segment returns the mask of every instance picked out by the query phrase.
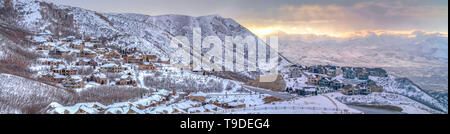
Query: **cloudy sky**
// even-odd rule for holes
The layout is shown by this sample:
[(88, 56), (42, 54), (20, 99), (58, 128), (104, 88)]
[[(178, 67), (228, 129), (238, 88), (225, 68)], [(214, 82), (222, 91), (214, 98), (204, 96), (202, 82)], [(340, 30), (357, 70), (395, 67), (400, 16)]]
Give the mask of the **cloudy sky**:
[(368, 1), (358, 0), (46, 0), (53, 2), (73, 6), (85, 8), (101, 12), (128, 13), (137, 13), (151, 15), (180, 14), (194, 16), (199, 16), (215, 14), (225, 17), (234, 19), (256, 33), (261, 35), (280, 30), (290, 34), (323, 34), (339, 36), (348, 35), (355, 33), (361, 33), (369, 31), (390, 32), (406, 33), (418, 30), (428, 32), (440, 32), (446, 34), (448, 33), (448, 0), (372, 0)]

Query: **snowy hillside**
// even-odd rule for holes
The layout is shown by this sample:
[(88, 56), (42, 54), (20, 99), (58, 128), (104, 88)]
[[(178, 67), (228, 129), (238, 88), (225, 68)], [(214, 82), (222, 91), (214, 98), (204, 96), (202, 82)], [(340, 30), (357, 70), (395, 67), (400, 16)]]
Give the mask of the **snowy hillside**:
[(6, 74), (0, 74), (0, 113), (39, 113), (42, 111), (39, 111), (41, 107), (45, 107), (52, 102), (63, 102), (66, 100), (70, 100), (71, 93), (66, 91), (66, 90), (47, 85), (39, 82), (12, 75)]
[[(55, 36), (63, 36), (74, 35), (78, 37), (93, 37), (100, 38), (105, 45), (114, 46), (123, 49), (136, 48), (144, 52), (152, 53), (156, 54), (160, 57), (169, 57), (175, 50), (168, 45), (174, 36), (186, 36), (192, 41), (193, 28), (200, 28), (202, 37), (211, 36), (218, 36), (223, 42), (226, 36), (240, 36), (244, 37), (249, 36), (257, 37), (247, 29), (231, 19), (221, 17), (216, 15), (195, 17), (176, 15), (153, 16), (133, 14), (114, 14), (100, 13), (84, 9), (53, 4), (40, 1), (28, 0), (14, 0), (10, 1), (2, 1), (6, 7), (5, 11), (0, 14), (4, 20), (5, 24), (14, 27), (20, 28), (33, 34), (44, 33), (51, 34)], [(280, 56), (282, 65), (290, 64), (284, 57)], [(200, 52), (193, 52), (194, 54)]]
[(441, 110), (445, 112), (448, 112), (448, 104), (443, 104), (439, 102), (439, 101), (423, 91), (417, 86), (408, 79), (404, 78), (396, 78), (392, 76), (384, 78), (376, 77), (371, 77), (372, 80), (376, 81), (381, 84), (384, 88), (386, 92), (391, 93), (399, 94), (410, 98), (414, 100), (422, 103), (430, 107), (435, 108)]
[(329, 96), (331, 96), (341, 102), (347, 104), (354, 104), (381, 105), (388, 105), (397, 106), (401, 108), (403, 113), (414, 114), (419, 114), (442, 113), (442, 112), (435, 110), (424, 105), (423, 104), (410, 99), (410, 98), (401, 95), (390, 93), (373, 93), (367, 96), (358, 95), (354, 96), (347, 96), (343, 95), (340, 93), (330, 93)]

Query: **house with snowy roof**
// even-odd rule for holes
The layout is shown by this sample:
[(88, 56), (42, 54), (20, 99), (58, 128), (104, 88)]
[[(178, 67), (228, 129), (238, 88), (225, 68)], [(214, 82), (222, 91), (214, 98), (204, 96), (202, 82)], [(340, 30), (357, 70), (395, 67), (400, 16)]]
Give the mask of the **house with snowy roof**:
[(146, 62), (156, 61), (157, 57), (156, 55), (148, 54), (143, 54), (142, 53), (141, 58)]
[(114, 58), (116, 59), (120, 59), (121, 55), (115, 50), (111, 50), (109, 51), (104, 54), (105, 58), (109, 59), (110, 60)]
[(343, 69), (343, 74), (344, 72), (343, 76), (344, 78), (349, 79), (355, 79), (356, 75), (354, 71), (350, 68), (348, 69)]
[(64, 79), (62, 83), (64, 87), (71, 88), (83, 88), (84, 86), (84, 78), (81, 78), (83, 77), (76, 75), (72, 75), (74, 76), (68, 76), (65, 80)]
[(97, 56), (96, 52), (95, 52), (92, 50), (88, 48), (83, 48), (85, 49), (81, 49), (77, 54), (77, 57), (85, 57), (90, 58), (95, 57)]
[(337, 80), (334, 80), (330, 82), (330, 88), (335, 89), (333, 90), (338, 90), (342, 88), (343, 87), (343, 83)]
[(144, 60), (140, 57), (136, 55), (124, 55), (123, 58), (123, 62), (126, 63), (131, 63), (142, 64)]
[(99, 43), (100, 41), (98, 38), (94, 37), (90, 37), (84, 40), (86, 40), (86, 41), (94, 43)]
[(73, 36), (67, 36), (69, 37), (62, 38), (60, 41), (65, 43), (66, 42), (71, 42), (75, 40), (77, 38)]
[(89, 42), (85, 42), (84, 46), (85, 44), (85, 48), (94, 49), (95, 49), (99, 46), (98, 45), (97, 43)]
[(298, 90), (296, 90), (296, 93), (299, 95), (305, 96), (310, 95), (317, 95), (318, 93), (318, 87), (303, 87), (302, 89)]
[(102, 54), (102, 55), (110, 51), (108, 50), (110, 49), (102, 48), (97, 48), (93, 50), (98, 54)]
[(77, 67), (78, 66), (96, 66), (98, 65), (97, 62), (92, 59), (86, 58), (80, 58), (82, 59), (77, 59), (75, 63)]
[(41, 44), (40, 44), (38, 48), (36, 49), (39, 50), (49, 50), (53, 47), (56, 47), (57, 46), (56, 43), (52, 42), (45, 42)]
[(121, 64), (117, 65), (119, 64), (111, 63), (107, 63), (109, 64), (105, 64), (100, 67), (101, 71), (104, 72), (118, 73), (123, 71), (124, 69)]
[(149, 62), (145, 62), (143, 63), (138, 65), (138, 69), (141, 70), (155, 70), (156, 68), (154, 65)]
[(51, 72), (44, 72), (46, 73), (42, 73), (40, 76), (40, 80), (43, 81), (47, 81), (47, 80), (52, 82), (61, 83), (62, 83), (63, 80), (66, 79), (66, 76), (65, 76)]
[(318, 85), (319, 84), (319, 80), (323, 79), (322, 78), (322, 76), (320, 75), (309, 75), (307, 79), (308, 79), (306, 83), (306, 84), (311, 85)]
[(369, 72), (364, 69), (360, 70), (356, 70), (355, 72), (356, 76), (359, 80), (368, 80), (369, 78)]
[(76, 75), (78, 71), (77, 69), (71, 66), (66, 66), (60, 65), (62, 66), (58, 66), (55, 68), (50, 69), (53, 71), (51, 72), (57, 73), (61, 75), (67, 75), (65, 76), (72, 75)]
[(97, 83), (102, 84), (100, 85), (108, 84), (108, 80), (106, 75), (102, 73), (96, 73), (92, 75), (91, 74), (91, 79), (89, 80), (95, 81)]
[(85, 44), (83, 40), (73, 40), (75, 41), (71, 42), (69, 46), (71, 47), (69, 48), (78, 49), (76, 50), (81, 50), (85, 48)]
[(157, 61), (157, 63), (166, 64), (170, 64), (170, 58), (162, 57), (160, 57)]
[(51, 49), (50, 47), (49, 53), (50, 55), (61, 56), (63, 57), (68, 55), (70, 51), (68, 49), (60, 47), (52, 47)]
[(130, 76), (132, 75), (124, 75), (120, 77), (120, 81), (119, 81), (118, 85), (128, 85), (137, 86), (137, 84), (135, 80)]
[(356, 91), (354, 86), (350, 84), (346, 84), (348, 85), (344, 85), (342, 89), (342, 94), (347, 95), (353, 95), (357, 94), (357, 91)]
[(367, 85), (363, 84), (358, 84), (355, 88), (357, 89), (358, 93), (358, 94), (363, 95), (367, 95), (371, 93), (372, 91), (371, 90)]
[(40, 58), (39, 60), (38, 58), (38, 63), (43, 64), (41, 65), (56, 66), (61, 64), (65, 64), (65, 63), (64, 61), (60, 59), (48, 58)]

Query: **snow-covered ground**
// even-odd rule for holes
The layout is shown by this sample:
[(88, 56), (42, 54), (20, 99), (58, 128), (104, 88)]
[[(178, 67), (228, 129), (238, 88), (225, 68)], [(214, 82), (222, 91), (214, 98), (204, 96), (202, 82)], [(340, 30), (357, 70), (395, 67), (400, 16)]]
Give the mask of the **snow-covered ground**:
[(395, 77), (390, 75), (390, 76), (385, 78), (381, 77), (369, 77), (370, 79), (375, 81), (380, 85), (384, 87), (385, 92), (397, 94), (408, 97), (413, 100), (424, 104), (430, 107), (436, 108), (448, 113), (448, 106), (445, 105), (441, 103), (436, 99), (431, 96), (425, 92), (413, 83), (407, 79), (401, 78), (395, 78)]
[(223, 113), (240, 114), (358, 114), (363, 113), (357, 110), (351, 108), (330, 97), (326, 97), (325, 95), (317, 95), (319, 96), (303, 97), (299, 97), (292, 100), (285, 101), (259, 105), (240, 109), (228, 109), (223, 111)]

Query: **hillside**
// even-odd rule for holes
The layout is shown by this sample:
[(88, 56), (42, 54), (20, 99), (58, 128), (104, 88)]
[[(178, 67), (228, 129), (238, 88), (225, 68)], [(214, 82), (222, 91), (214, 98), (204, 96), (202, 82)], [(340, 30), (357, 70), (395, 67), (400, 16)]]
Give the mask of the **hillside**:
[(44, 84), (39, 82), (16, 76), (7, 74), (0, 74), (0, 113), (42, 113), (41, 109), (45, 107), (52, 102), (59, 102), (64, 103), (68, 101), (73, 99), (73, 93), (69, 92), (64, 89), (58, 88)]
[[(124, 13), (101, 13), (80, 8), (52, 4), (39, 0), (0, 0), (0, 96), (0, 113), (55, 113), (60, 114), (71, 113), (231, 113), (234, 109), (246, 110), (268, 108), (281, 108), (273, 105), (279, 105), (285, 108), (292, 104), (296, 105), (291, 113), (362, 113), (344, 105), (343, 103), (397, 104), (405, 102), (425, 109), (431, 113), (448, 112), (448, 104), (435, 99), (408, 79), (398, 78), (381, 69), (376, 69), (361, 67), (313, 66), (291, 65), (291, 62), (278, 53), (270, 60), (279, 60), (278, 70), (281, 74), (275, 83), (257, 83), (258, 75), (267, 73), (263, 71), (214, 72), (199, 70), (177, 68), (171, 65), (170, 57), (179, 52), (169, 44), (175, 36), (187, 36), (192, 48), (195, 36), (194, 28), (201, 28), (201, 38), (216, 36), (223, 41), (228, 36), (250, 36), (257, 38), (253, 33), (232, 19), (215, 15), (195, 17), (179, 15), (170, 15), (154, 16)], [(199, 57), (216, 46), (202, 46), (199, 51), (182, 50), (194, 54), (193, 59), (199, 61)], [(247, 57), (257, 53), (241, 51), (237, 48), (220, 45), (226, 49), (222, 53), (236, 50), (236, 55)], [(402, 100), (390, 103), (391, 99), (374, 99), (375, 102), (364, 100), (368, 95), (378, 97), (393, 96)], [(328, 97), (327, 93), (343, 92), (340, 98)], [(235, 58), (236, 64), (253, 65), (250, 60), (246, 63), (241, 59)], [(266, 96), (280, 102), (265, 105)], [(224, 58), (233, 58), (234, 54), (223, 57), (210, 57), (225, 62)], [(249, 85), (265, 88), (256, 90), (243, 86), (245, 82)], [(344, 91), (344, 84), (351, 87), (351, 93)], [(275, 94), (286, 96), (295, 99), (276, 98)], [(371, 93), (376, 92), (390, 93), (380, 95)], [(353, 75), (352, 78), (344, 78), (344, 75)], [(309, 48), (296, 49), (292, 47), (296, 51)], [(264, 91), (271, 88), (275, 91)], [(263, 47), (269, 46), (263, 42)], [(439, 54), (437, 59), (443, 59)], [(259, 54), (257, 60), (262, 60)], [(305, 111), (295, 111), (298, 108)], [(260, 52), (262, 47), (257, 47)], [(279, 113), (286, 113), (275, 110)]]

